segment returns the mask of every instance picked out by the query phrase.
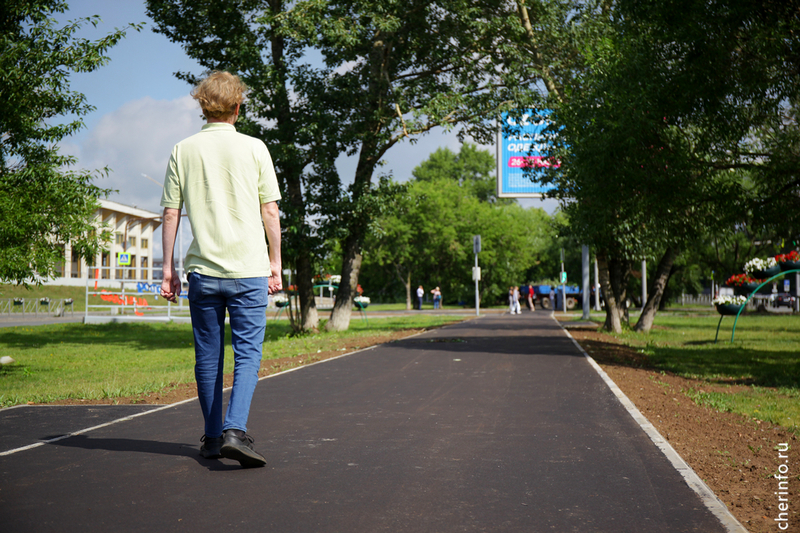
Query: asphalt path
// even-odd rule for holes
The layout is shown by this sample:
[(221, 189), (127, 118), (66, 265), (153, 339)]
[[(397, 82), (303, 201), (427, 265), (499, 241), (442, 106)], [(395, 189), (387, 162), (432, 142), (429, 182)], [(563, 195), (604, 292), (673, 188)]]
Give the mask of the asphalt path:
[[(264, 379), (257, 385), (247, 430), (269, 462), (266, 468), (244, 470), (235, 461), (203, 459), (198, 453), (203, 424), (197, 400), (163, 408), (121, 411), (122, 422), (106, 424), (107, 410), (88, 422), (77, 407), (50, 416), (44, 407), (0, 410), (0, 414), (0, 513), (0, 529), (6, 533), (49, 531), (199, 531), (340, 532), (717, 532), (726, 530), (649, 438), (549, 313), (483, 317)], [(67, 438), (58, 437), (88, 427), (96, 428)], [(35, 446), (13, 452), (26, 442)]]

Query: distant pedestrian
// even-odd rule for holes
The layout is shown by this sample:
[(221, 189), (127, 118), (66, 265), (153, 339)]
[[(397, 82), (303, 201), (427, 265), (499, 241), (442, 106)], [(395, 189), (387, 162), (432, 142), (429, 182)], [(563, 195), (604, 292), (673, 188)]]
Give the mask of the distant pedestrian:
[(530, 283), (528, 286), (527, 299), (529, 308), (532, 312), (535, 311), (534, 296), (534, 289), (533, 287)]
[(431, 291), (433, 298), (434, 309), (440, 309), (442, 296), (440, 288), (438, 286), (433, 290)]
[(520, 314), (519, 305), (519, 292), (518, 287), (512, 285), (509, 289), (509, 313), (513, 315), (514, 314)]
[(551, 285), (549, 296), (550, 308), (555, 311), (556, 305), (556, 294), (554, 289)]
[[(238, 133), (235, 127), (246, 88), (238, 77), (226, 72), (215, 72), (199, 83), (191, 94), (199, 103), (207, 122), (199, 132), (174, 146), (167, 168), (161, 203), (164, 208), (162, 232), (163, 254), (163, 278), (160, 295), (173, 303), (181, 293), (181, 281), (174, 265), (174, 244), (180, 221), (180, 209), (185, 206), (194, 236), (185, 260), (189, 286), (188, 294), (195, 349), (195, 372), (199, 403), (205, 423), (200, 454), (209, 459), (220, 457), (236, 460), (244, 467), (264, 466), (267, 460), (253, 448), (253, 439), (246, 433), (248, 416), (260, 369), (265, 331), (268, 295), (281, 290), (281, 232), (277, 202), (281, 197), (271, 157), (266, 146), (261, 140)], [(226, 314), (229, 318), (234, 358), (233, 385), (223, 424), (223, 369), (225, 346)]]
[(422, 310), (422, 305), (424, 294), (424, 290), (422, 285), (421, 284), (418, 288), (416, 293), (417, 297), (417, 308), (418, 310)]

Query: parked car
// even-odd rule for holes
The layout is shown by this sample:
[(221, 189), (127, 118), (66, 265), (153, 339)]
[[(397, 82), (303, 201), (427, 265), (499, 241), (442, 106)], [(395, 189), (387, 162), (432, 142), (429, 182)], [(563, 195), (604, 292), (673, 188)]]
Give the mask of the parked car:
[(775, 307), (784, 307), (794, 308), (796, 298), (788, 293), (780, 293), (775, 296), (773, 302)]

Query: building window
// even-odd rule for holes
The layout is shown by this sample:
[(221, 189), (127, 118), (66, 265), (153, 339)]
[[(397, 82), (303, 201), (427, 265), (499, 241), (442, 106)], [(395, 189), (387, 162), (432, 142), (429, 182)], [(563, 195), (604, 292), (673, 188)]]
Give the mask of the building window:
[(137, 238), (134, 236), (132, 236), (128, 238), (128, 246), (133, 247), (137, 246), (136, 245)]
[(120, 245), (122, 245), (124, 242), (124, 235), (121, 233), (116, 233), (116, 235), (115, 244)]
[(111, 267), (110, 263), (111, 259), (110, 253), (107, 251), (103, 251), (102, 255), (101, 272), (101, 279), (109, 279), (110, 277)]
[(81, 263), (79, 254), (74, 250), (72, 250), (71, 255), (71, 278), (81, 278)]
[(131, 260), (130, 267), (127, 271), (127, 278), (130, 279), (137, 279), (136, 256), (131, 254), (130, 258)]
[(141, 248), (144, 249), (148, 249), (149, 247), (149, 239), (143, 238), (141, 240)]

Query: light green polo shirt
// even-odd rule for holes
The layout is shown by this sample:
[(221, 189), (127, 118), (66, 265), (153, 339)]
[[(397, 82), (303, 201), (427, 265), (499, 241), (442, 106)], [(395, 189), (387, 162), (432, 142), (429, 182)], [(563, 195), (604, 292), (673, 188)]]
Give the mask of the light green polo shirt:
[(236, 132), (235, 126), (225, 123), (213, 123), (204, 125), (200, 132), (178, 143), (173, 149), (167, 168), (161, 202), (162, 207), (181, 209), (185, 204), (194, 237), (185, 257), (185, 271), (223, 278), (243, 278), (271, 276), (266, 237), (262, 222), (260, 205), (281, 199), (271, 157), (265, 145), (261, 140)]

